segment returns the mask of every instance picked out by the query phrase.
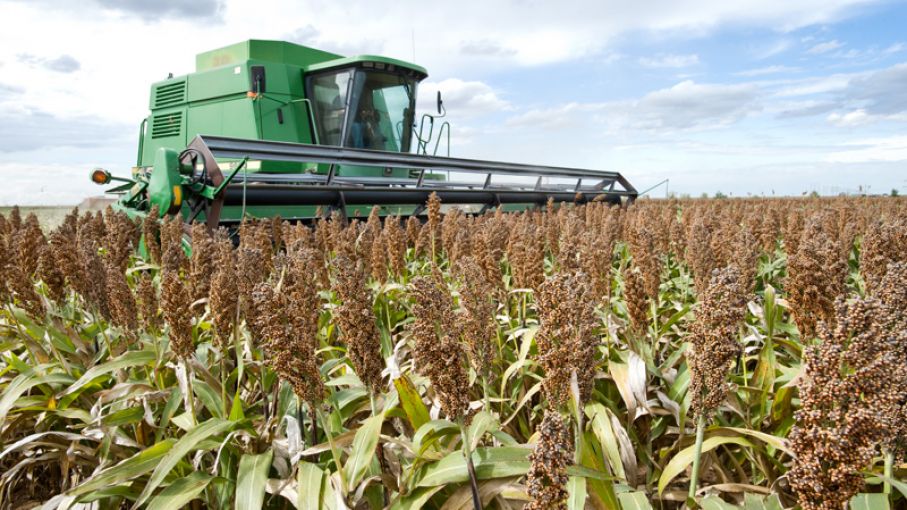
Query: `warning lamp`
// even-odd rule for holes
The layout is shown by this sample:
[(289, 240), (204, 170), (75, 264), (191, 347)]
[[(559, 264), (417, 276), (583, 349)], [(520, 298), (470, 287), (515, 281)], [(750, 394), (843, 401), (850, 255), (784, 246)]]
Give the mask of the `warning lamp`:
[(107, 171), (101, 168), (97, 168), (92, 171), (91, 176), (91, 180), (95, 183), (100, 185), (104, 185), (108, 184), (111, 180), (111, 174)]

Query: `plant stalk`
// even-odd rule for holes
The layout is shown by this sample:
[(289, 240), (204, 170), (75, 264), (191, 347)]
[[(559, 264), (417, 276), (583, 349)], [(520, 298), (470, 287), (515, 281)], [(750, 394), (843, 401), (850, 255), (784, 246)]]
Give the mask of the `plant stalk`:
[(333, 460), (337, 468), (337, 473), (340, 479), (341, 489), (345, 496), (349, 491), (348, 483), (346, 477), (343, 467), (340, 461), (340, 453), (336, 445), (330, 428), (329, 417), (326, 413), (316, 412), (319, 416), (320, 414), (323, 423), (322, 427), (327, 438), (330, 447)]
[(226, 371), (226, 360), (225, 360), (227, 353), (226, 344), (224, 341), (224, 347), (222, 350), (220, 360), (220, 372), (221, 392), (221, 396), (223, 404), (224, 414), (225, 417), (229, 416), (231, 411), (231, 403), (228, 403), (226, 386), (227, 382)]
[(188, 395), (187, 395), (189, 406), (189, 412), (190, 412), (193, 425), (197, 425), (197, 417), (195, 407), (195, 402), (193, 384), (192, 385), (193, 373), (191, 367), (187, 361), (182, 361), (186, 370), (186, 374)]
[(695, 498), (698, 483), (702, 449), (702, 445), (704, 437), (705, 419), (704, 415), (700, 414), (697, 421), (695, 448), (692, 471), (688, 496), (690, 498)]
[(578, 382), (578, 373), (574, 370), (571, 374), (571, 400), (575, 421), (575, 433), (574, 441), (575, 445), (574, 458), (574, 463), (578, 465), (582, 463), (582, 442), (584, 427), (584, 417), (580, 397)]
[(487, 377), (484, 375), (481, 376), (482, 385), (484, 400), (485, 408), (488, 412), (492, 412), (489, 391), (489, 387)]
[(471, 455), (471, 447), (468, 429), (461, 416), (458, 420), (458, 424), (460, 428), (463, 445), (463, 452), (465, 459), (470, 480), (470, 484), (472, 495), (474, 510), (481, 510), (482, 506), (477, 483), (477, 477), (473, 461)]
[(884, 474), (885, 478), (883, 481), (883, 493), (890, 495), (892, 491), (890, 481), (893, 477), (894, 456), (892, 451), (886, 448), (884, 452)]

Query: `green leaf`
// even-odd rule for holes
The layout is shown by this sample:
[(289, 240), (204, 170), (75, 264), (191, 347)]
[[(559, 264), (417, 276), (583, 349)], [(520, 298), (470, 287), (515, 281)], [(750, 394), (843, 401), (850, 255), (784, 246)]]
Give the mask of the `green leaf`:
[(163, 481), (166, 476), (184, 456), (198, 447), (198, 443), (212, 436), (226, 431), (235, 426), (235, 422), (229, 422), (216, 418), (212, 418), (194, 427), (179, 439), (170, 451), (162, 458), (149, 479), (133, 508), (137, 508), (147, 501), (153, 492)]
[(244, 420), (245, 416), (243, 408), (243, 402), (240, 396), (238, 391), (237, 394), (234, 396), (229, 416), (229, 421), (239, 421)]
[(116, 485), (149, 472), (157, 466), (160, 458), (169, 452), (175, 443), (175, 439), (167, 439), (154, 445), (115, 465), (96, 473), (80, 485), (69, 491), (69, 495), (76, 496), (93, 492), (109, 486)]
[(31, 388), (44, 384), (65, 384), (70, 383), (74, 380), (71, 376), (61, 373), (55, 373), (44, 375), (36, 375), (32, 370), (19, 375), (10, 382), (3, 392), (0, 398), (0, 426), (4, 423), (9, 410), (13, 407), (21, 395)]
[(429, 411), (422, 400), (418, 391), (408, 376), (403, 375), (393, 381), (395, 387), (400, 398), (400, 402), (413, 430), (418, 430), (423, 424), (427, 423), (430, 419)]
[[(603, 481), (594, 477), (587, 476), (587, 489), (594, 505), (596, 509), (620, 510), (620, 506), (615, 493), (613, 484), (610, 480)], [(586, 469), (594, 470), (603, 474), (607, 471), (604, 458), (600, 451), (599, 445), (593, 443), (593, 432), (585, 432), (583, 439), (584, 444), (582, 450), (582, 466), (572, 466), (575, 467), (582, 467)]]
[(192, 385), (192, 389), (202, 403), (203, 406), (209, 411), (211, 415), (220, 418), (224, 418), (224, 404), (221, 399), (221, 395), (219, 391), (214, 389), (208, 384), (203, 381), (194, 380)]
[(122, 498), (134, 501), (139, 494), (132, 488), (126, 485), (120, 485), (101, 489), (82, 496), (78, 498), (79, 503), (87, 503), (101, 500), (113, 497)]
[(104, 425), (108, 427), (111, 427), (140, 422), (144, 416), (144, 409), (141, 407), (131, 407), (116, 411), (105, 416), (101, 420)]
[(783, 510), (784, 508), (777, 494), (772, 494), (769, 496), (762, 496), (750, 493), (746, 493), (744, 496), (744, 506), (745, 510)]
[(425, 488), (420, 488), (412, 492), (406, 496), (398, 500), (391, 506), (391, 510), (419, 510), (438, 492), (444, 489), (444, 485)]
[(581, 510), (585, 508), (586, 497), (587, 493), (586, 488), (586, 479), (578, 476), (572, 476), (568, 479), (567, 488), (568, 493), (567, 508), (570, 510)]
[(586, 414), (591, 417), (591, 424), (592, 430), (598, 440), (609, 463), (613, 474), (618, 478), (626, 481), (626, 475), (620, 453), (617, 437), (611, 425), (608, 408), (598, 403), (593, 403), (586, 406)]
[[(664, 490), (671, 481), (691, 464), (695, 455), (695, 445), (691, 445), (675, 455), (664, 469), (659, 479), (658, 488), (658, 493), (662, 494)], [(730, 444), (735, 444), (748, 447), (753, 447), (752, 443), (742, 437), (714, 436), (703, 441), (702, 448), (703, 454), (716, 448), (721, 445)]]
[(485, 433), (493, 432), (500, 429), (500, 423), (497, 417), (486, 411), (480, 411), (473, 416), (469, 429), (470, 444), (470, 450), (475, 450)]
[(897, 490), (907, 499), (907, 483), (902, 481), (891, 478), (884, 476), (876, 476), (875, 478), (879, 481), (883, 481), (888, 482), (891, 486)]
[(255, 455), (245, 453), (240, 460), (237, 477), (235, 506), (235, 510), (258, 510), (263, 506), (266, 485), (273, 455), (273, 451), (269, 450), (264, 453)]
[(349, 457), (344, 466), (345, 473), (350, 487), (356, 487), (359, 480), (365, 472), (374, 457), (374, 452), (379, 440), (380, 432), (384, 419), (383, 413), (365, 420), (357, 431), (354, 437)]
[(659, 325), (659, 330), (662, 335), (666, 333), (686, 315), (692, 308), (692, 304), (685, 304), (680, 310), (675, 313), (664, 323)]
[(144, 365), (150, 363), (156, 359), (155, 352), (148, 350), (140, 351), (128, 351), (119, 357), (102, 364), (93, 367), (89, 369), (74, 383), (58, 396), (61, 398), (67, 395), (73, 394), (100, 376), (119, 370), (139, 365)]
[(625, 492), (617, 495), (619, 501), (623, 510), (652, 510), (652, 507), (648, 500), (647, 495), (643, 492)]
[(327, 473), (316, 465), (306, 462), (301, 461), (298, 463), (297, 484), (297, 510), (318, 510), (322, 508), (322, 489), (327, 482)]
[(740, 510), (740, 507), (726, 502), (720, 498), (716, 496), (708, 496), (703, 498), (701, 502), (701, 506), (703, 510)]
[(864, 492), (853, 497), (850, 502), (850, 510), (890, 510), (889, 495), (876, 493), (870, 494)]
[(788, 447), (783, 438), (756, 430), (734, 427), (720, 427), (709, 431), (710, 434), (717, 435), (727, 435), (721, 433), (729, 431), (757, 439), (766, 444), (791, 456), (793, 456), (793, 452)]
[(178, 508), (183, 508), (186, 504), (195, 499), (202, 493), (214, 477), (207, 473), (200, 471), (195, 471), (188, 476), (176, 480), (150, 501), (147, 510), (166, 510)]
[(586, 479), (604, 481), (612, 481), (615, 479), (606, 473), (595, 469), (579, 465), (569, 465), (566, 470), (568, 475), (571, 476), (581, 477)]
[(447, 435), (452, 435), (459, 434), (459, 427), (455, 424), (447, 420), (432, 420), (422, 425), (416, 432), (413, 437), (413, 444), (416, 450), (420, 455), (436, 440)]
[(511, 416), (505, 421), (504, 425), (506, 425), (517, 416), (521, 413), (517, 412), (525, 405), (534, 397), (534, 395), (540, 391), (542, 387), (542, 380), (536, 383), (522, 396), (517, 405), (513, 410)]
[[(485, 479), (524, 475), (528, 470), (530, 465), (528, 459), (529, 449), (518, 447), (501, 447), (497, 448), (479, 448), (474, 451), (472, 456), (477, 478)], [(461, 451), (455, 451), (427, 467), (416, 485), (420, 487), (425, 487), (467, 482), (469, 478), (465, 459)]]

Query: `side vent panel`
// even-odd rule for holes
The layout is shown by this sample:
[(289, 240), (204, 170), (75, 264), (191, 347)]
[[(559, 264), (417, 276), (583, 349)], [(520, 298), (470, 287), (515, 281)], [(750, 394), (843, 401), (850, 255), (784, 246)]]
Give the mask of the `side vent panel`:
[(173, 106), (181, 104), (186, 101), (186, 80), (181, 80), (175, 82), (169, 83), (159, 86), (155, 89), (153, 104), (152, 108), (155, 109)]
[(151, 138), (155, 139), (180, 135), (181, 131), (183, 116), (183, 112), (175, 112), (173, 113), (153, 116), (151, 124)]

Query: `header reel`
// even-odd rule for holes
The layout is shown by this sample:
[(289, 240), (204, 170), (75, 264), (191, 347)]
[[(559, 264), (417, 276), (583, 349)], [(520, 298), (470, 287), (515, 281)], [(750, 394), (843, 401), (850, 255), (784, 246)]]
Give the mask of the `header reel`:
[[(350, 207), (382, 207), (382, 214), (419, 215), (430, 194), (435, 192), (447, 206), (458, 205), (477, 213), (501, 206), (518, 209), (544, 205), (547, 201), (580, 203), (592, 201), (619, 203), (636, 199), (636, 189), (619, 173), (581, 169), (507, 163), (283, 142), (248, 140), (214, 136), (197, 136), (183, 152), (160, 148), (151, 171), (138, 171), (126, 195), (118, 204), (128, 213), (130, 209), (147, 213), (156, 204), (161, 214), (182, 214), (187, 223), (203, 219), (210, 228), (238, 220), (222, 216), (225, 207), (240, 208), (239, 220), (253, 208), (262, 206), (288, 220), (310, 220), (316, 216), (293, 214), (301, 206), (312, 206), (327, 214), (335, 210), (347, 217)], [(249, 170), (250, 162), (263, 160), (295, 163), (307, 168), (307, 172), (267, 173)], [(407, 177), (383, 177), (397, 174), (405, 168)], [(225, 176), (220, 166), (232, 169)], [(361, 176), (363, 167), (374, 170)]]

